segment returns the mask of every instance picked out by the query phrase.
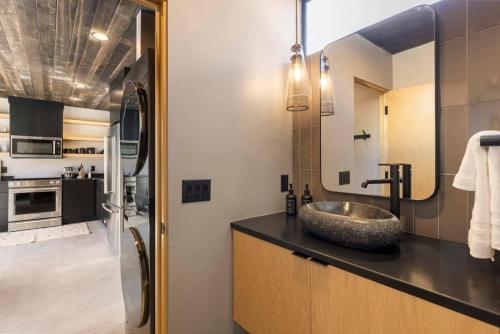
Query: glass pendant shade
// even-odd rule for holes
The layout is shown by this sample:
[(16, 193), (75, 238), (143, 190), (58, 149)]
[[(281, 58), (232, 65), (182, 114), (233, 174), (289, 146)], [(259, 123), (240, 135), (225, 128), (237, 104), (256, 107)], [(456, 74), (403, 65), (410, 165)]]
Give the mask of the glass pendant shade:
[(328, 58), (322, 54), (320, 61), (320, 110), (321, 116), (329, 116), (334, 115), (335, 111), (334, 112), (335, 107), (334, 90)]
[(288, 111), (303, 111), (310, 108), (311, 100), (311, 89), (309, 84), (309, 80), (302, 47), (300, 44), (295, 44), (291, 49), (292, 53), (290, 58), (290, 62), (288, 74), (287, 85), (286, 102)]

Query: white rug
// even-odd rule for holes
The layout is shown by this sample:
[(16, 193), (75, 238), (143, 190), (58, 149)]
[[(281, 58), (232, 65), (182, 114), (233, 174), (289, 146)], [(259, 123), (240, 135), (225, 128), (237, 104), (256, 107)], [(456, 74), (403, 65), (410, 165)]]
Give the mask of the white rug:
[(17, 245), (42, 241), (54, 239), (58, 239), (80, 235), (89, 234), (91, 233), (86, 223), (78, 223), (72, 224), (51, 227), (23, 231), (9, 232), (4, 232), (0, 233), (0, 247)]

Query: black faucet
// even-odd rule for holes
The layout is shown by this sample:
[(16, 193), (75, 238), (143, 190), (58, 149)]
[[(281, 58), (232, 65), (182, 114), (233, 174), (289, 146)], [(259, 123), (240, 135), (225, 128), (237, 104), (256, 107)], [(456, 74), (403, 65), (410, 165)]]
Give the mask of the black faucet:
[(390, 210), (395, 216), (400, 217), (400, 183), (399, 168), (399, 164), (387, 164), (390, 168), (389, 178), (383, 179), (367, 180), (361, 183), (361, 187), (366, 188), (370, 184), (381, 184), (390, 183)]

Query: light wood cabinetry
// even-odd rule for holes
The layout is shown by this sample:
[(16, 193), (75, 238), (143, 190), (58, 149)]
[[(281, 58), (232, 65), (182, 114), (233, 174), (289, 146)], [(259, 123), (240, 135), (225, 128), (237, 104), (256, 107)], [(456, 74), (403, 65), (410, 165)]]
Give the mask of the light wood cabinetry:
[(445, 333), (462, 334), (499, 334), (498, 328), (467, 316), (375, 282), (331, 266), (324, 266), (311, 262), (311, 333), (318, 334), (335, 334), (339, 333), (360, 334), (390, 334), (394, 333), (417, 334), (441, 334)]
[(499, 328), (462, 314), (329, 265), (323, 265), (294, 255), (288, 250), (237, 231), (233, 231), (234, 277), (234, 320), (247, 331), (253, 334), (268, 333), (354, 334), (441, 334), (445, 333), (462, 334), (500, 334)]
[(233, 235), (234, 250), (234, 319), (238, 324), (251, 333), (272, 333), (277, 334), (310, 333), (310, 266), (307, 260), (294, 255), (289, 251), (239, 232), (235, 231)]

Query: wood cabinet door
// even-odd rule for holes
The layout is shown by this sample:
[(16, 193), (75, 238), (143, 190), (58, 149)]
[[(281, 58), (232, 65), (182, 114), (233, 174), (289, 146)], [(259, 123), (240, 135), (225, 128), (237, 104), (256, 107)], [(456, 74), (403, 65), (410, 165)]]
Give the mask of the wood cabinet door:
[(234, 320), (247, 331), (253, 334), (270, 333), (277, 334), (310, 333), (310, 263), (305, 259), (295, 255), (287, 250), (237, 231), (233, 231), (234, 281)]
[(312, 262), (311, 267), (311, 334), (427, 334), (441, 334), (445, 333), (462, 334), (499, 334), (499, 329), (496, 327), (451, 310), (347, 272), (331, 266), (325, 266)]

